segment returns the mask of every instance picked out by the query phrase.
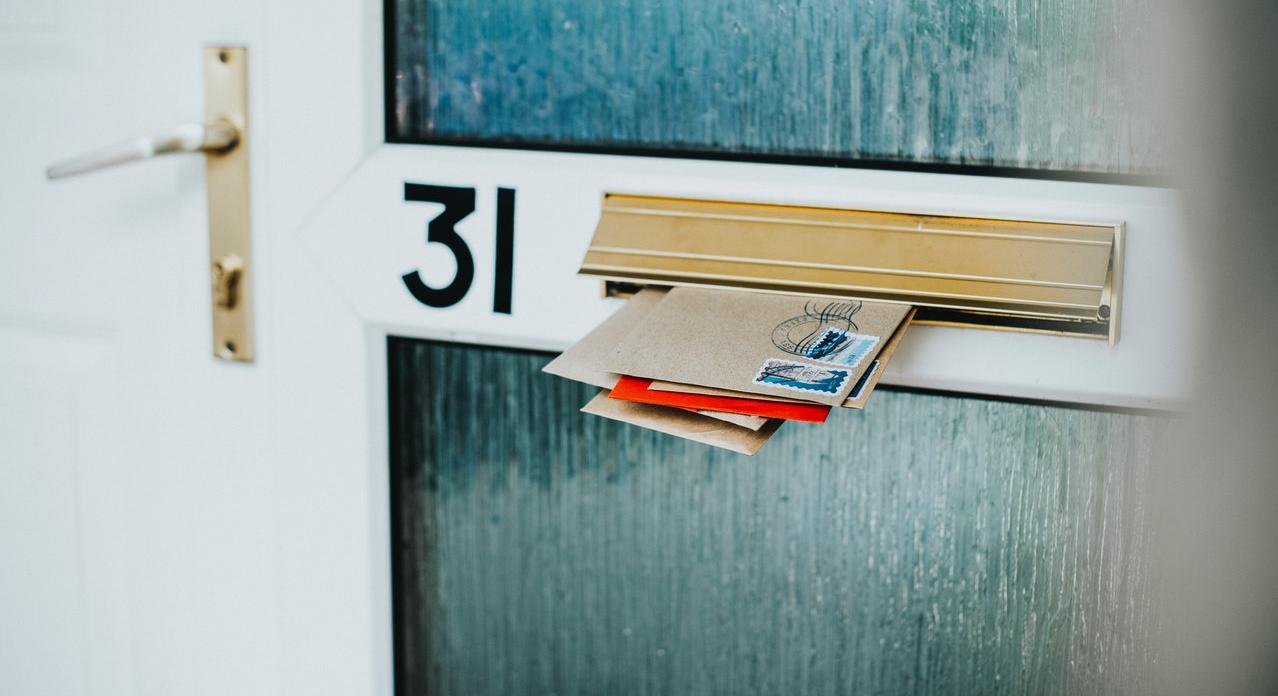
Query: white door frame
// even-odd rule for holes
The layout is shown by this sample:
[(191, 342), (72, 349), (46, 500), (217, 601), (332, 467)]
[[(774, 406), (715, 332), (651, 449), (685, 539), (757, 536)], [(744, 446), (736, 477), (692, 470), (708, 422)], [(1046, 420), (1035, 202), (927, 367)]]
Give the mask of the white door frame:
[(255, 191), (255, 236), (267, 254), (256, 261), (267, 281), (259, 285), (258, 354), (272, 381), (272, 463), (276, 488), (279, 693), (393, 694), (393, 685), (385, 329), (364, 321), (321, 273), (300, 238), (300, 230), (344, 180), (382, 143), (381, 0), (312, 3), (299, 0), (272, 0), (264, 4), (265, 24), (263, 46), (249, 48), (258, 70), (250, 87), (252, 115), (263, 131), (256, 132)]

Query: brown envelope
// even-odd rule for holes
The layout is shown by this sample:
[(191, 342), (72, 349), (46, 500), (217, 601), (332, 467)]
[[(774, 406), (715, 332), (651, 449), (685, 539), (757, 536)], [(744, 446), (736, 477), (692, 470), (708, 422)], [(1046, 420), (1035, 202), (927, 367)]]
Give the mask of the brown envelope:
[(646, 378), (840, 406), (910, 310), (909, 305), (680, 287), (673, 289), (640, 321), (603, 365), (606, 371)]
[(698, 409), (695, 413), (719, 420), (748, 429), (757, 431), (772, 420), (766, 417), (717, 411), (703, 410)]
[(794, 399), (770, 395), (756, 394), (723, 389), (658, 380), (653, 380), (648, 388), (655, 391), (679, 392), (704, 395), (759, 399), (767, 401), (797, 403), (804, 403), (804, 399)]
[(877, 385), (894, 353), (905, 334), (916, 312), (916, 308), (911, 307), (905, 319), (893, 335), (884, 345), (870, 367), (870, 372), (856, 390), (852, 392), (842, 405), (846, 408), (863, 409)]
[[(863, 377), (858, 381), (858, 385), (841, 406), (845, 408), (859, 409), (864, 407), (884, 372), (887, 365), (904, 335), (916, 311), (912, 307), (905, 319), (884, 345)], [(780, 401), (796, 401), (792, 399), (751, 394), (721, 389), (654, 380), (649, 386), (649, 390), (681, 392), (719, 396), (761, 398)]]
[(614, 350), (622, 341), (658, 304), (665, 296), (666, 288), (643, 288), (606, 320), (575, 344), (542, 368), (544, 372), (606, 389), (614, 387), (620, 375), (605, 369), (605, 365)]
[[(570, 348), (542, 368), (544, 372), (607, 389), (614, 387), (619, 376), (604, 369), (603, 364), (621, 341), (663, 298), (667, 290), (663, 288), (644, 288), (606, 320)], [(754, 430), (759, 430), (769, 420), (761, 417), (710, 411), (697, 411), (703, 415)]]
[(772, 420), (757, 431), (741, 427), (679, 409), (647, 404), (611, 399), (606, 392), (600, 392), (580, 410), (587, 413), (628, 423), (713, 446), (749, 455), (756, 453), (778, 429), (783, 421)]

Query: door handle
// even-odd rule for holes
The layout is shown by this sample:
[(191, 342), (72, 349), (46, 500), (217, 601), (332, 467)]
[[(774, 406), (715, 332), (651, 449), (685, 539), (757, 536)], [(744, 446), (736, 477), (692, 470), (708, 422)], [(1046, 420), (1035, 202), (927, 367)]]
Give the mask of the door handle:
[(169, 154), (207, 152), (226, 152), (234, 148), (240, 140), (240, 131), (228, 118), (219, 118), (207, 123), (189, 123), (161, 132), (117, 143), (81, 155), (56, 162), (46, 169), (46, 176), (50, 179), (58, 179), (78, 175), (126, 163)]
[(255, 356), (253, 321), (254, 294), (251, 231), (249, 158), (252, 132), (248, 110), (248, 50), (241, 46), (207, 46), (202, 57), (204, 84), (204, 120), (109, 146), (50, 165), (45, 172), (48, 179), (62, 179), (130, 162), (176, 153), (204, 153), (205, 181), (208, 218), (209, 265), (197, 271), (210, 280), (210, 298), (212, 353), (218, 359), (251, 363)]

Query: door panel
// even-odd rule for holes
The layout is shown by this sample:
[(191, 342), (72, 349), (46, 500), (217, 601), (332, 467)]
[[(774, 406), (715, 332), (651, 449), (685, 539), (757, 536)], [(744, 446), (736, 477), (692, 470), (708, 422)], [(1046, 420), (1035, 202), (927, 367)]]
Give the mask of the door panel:
[(398, 693), (702, 694), (707, 693), (1096, 693), (1137, 689), (1136, 671), (1150, 659), (1154, 610), (1144, 501), (1160, 418), (883, 390), (864, 412), (839, 411), (823, 426), (788, 423), (756, 457), (745, 457), (576, 412), (595, 390), (539, 372), (551, 356), (391, 338), (389, 352)]
[(210, 356), (208, 231), (202, 156), (168, 157), (56, 182), (45, 180), (45, 167), (57, 159), (203, 116), (202, 49), (217, 40), (259, 45), (261, 12), (257, 2), (61, 2), (6, 4), (0, 20), (0, 128), (7, 134), (0, 170), (0, 410), (6, 420), (0, 446), (5, 486), (3, 546), (6, 592), (0, 592), (0, 691), (5, 693), (184, 694), (269, 692), (275, 636), (271, 566), (271, 472), (263, 463), (268, 439), (265, 368), (223, 364)]
[[(393, 339), (389, 343), (397, 693), (1095, 693), (1140, 691), (1140, 671), (1156, 658), (1147, 491), (1162, 419), (1139, 415), (881, 389), (864, 412), (837, 412), (823, 428), (788, 423), (756, 458), (741, 457), (576, 412), (595, 391), (541, 374), (544, 355)], [(1133, 175), (1157, 171), (1165, 164), (1141, 102), (1139, 66), (1125, 48), (1146, 13), (1139, 3), (1063, 0), (1018, 5), (885, 2), (542, 3), (395, 0), (386, 134), (391, 141), (784, 159), (897, 166), (1038, 176), (1048, 170)]]
[(13, 627), (0, 634), (0, 681), (10, 693), (86, 694), (89, 689), (92, 668), (127, 668), (128, 661), (116, 659), (90, 664), (93, 657), (111, 653), (107, 646), (93, 646), (93, 617), (84, 603), (88, 583), (111, 583), (114, 567), (94, 562), (102, 558), (85, 552), (119, 544), (109, 512), (118, 511), (118, 487), (92, 485), (101, 482), (94, 473), (118, 468), (118, 447), (114, 437), (119, 404), (109, 386), (111, 349), (98, 336), (51, 335), (46, 332), (7, 328), (0, 332), (0, 392), (8, 402), (23, 404), (0, 417), (0, 481), (0, 596), (5, 599), (5, 626)]

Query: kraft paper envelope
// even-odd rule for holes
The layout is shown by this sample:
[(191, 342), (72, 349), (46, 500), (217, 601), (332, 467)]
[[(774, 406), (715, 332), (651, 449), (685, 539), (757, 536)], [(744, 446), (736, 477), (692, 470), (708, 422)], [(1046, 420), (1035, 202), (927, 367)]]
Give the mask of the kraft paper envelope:
[(749, 429), (680, 409), (618, 400), (609, 398), (607, 392), (601, 392), (582, 408), (582, 412), (628, 423), (713, 446), (752, 456), (763, 446), (784, 421), (772, 420), (758, 430)]
[[(547, 373), (607, 389), (614, 387), (619, 376), (604, 369), (603, 364), (623, 338), (656, 306), (666, 293), (666, 288), (644, 288), (630, 299), (611, 316), (578, 342), (542, 368)], [(697, 411), (703, 415), (757, 431), (766, 424), (769, 419), (752, 416), (711, 411)]]
[(682, 287), (672, 289), (629, 333), (603, 367), (609, 372), (677, 383), (709, 387), (766, 396), (779, 396), (836, 406), (841, 405), (911, 309), (908, 305)]
[[(898, 328), (883, 346), (878, 355), (871, 363), (867, 371), (858, 381), (857, 385), (842, 404), (844, 408), (860, 409), (865, 406), (883, 374), (887, 365), (904, 335), (916, 311), (912, 307)], [(743, 396), (743, 393), (721, 389), (654, 380), (648, 388), (655, 391), (667, 391), (719, 396)], [(782, 397), (751, 395), (757, 398), (783, 400)], [(783, 399), (789, 402), (793, 399)]]
[(622, 341), (658, 304), (666, 294), (666, 289), (644, 288), (633, 296), (611, 316), (579, 341), (542, 368), (544, 372), (610, 390), (617, 382), (619, 375), (605, 369), (605, 365), (614, 350)]
[(912, 306), (900, 326), (883, 347), (872, 363), (868, 372), (842, 405), (846, 408), (860, 409), (864, 408), (877, 385), (894, 353), (899, 345), (916, 312)]
[(695, 413), (720, 420), (729, 423), (752, 430), (757, 431), (769, 423), (772, 419), (756, 416), (723, 412), (703, 410), (696, 410)]
[(753, 394), (697, 385), (690, 385), (660, 380), (653, 380), (649, 388), (656, 391), (667, 391), (719, 396), (746, 397), (779, 402), (798, 403), (803, 403), (803, 399), (794, 399), (770, 395)]

